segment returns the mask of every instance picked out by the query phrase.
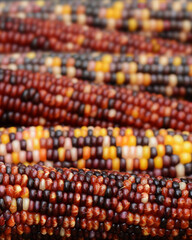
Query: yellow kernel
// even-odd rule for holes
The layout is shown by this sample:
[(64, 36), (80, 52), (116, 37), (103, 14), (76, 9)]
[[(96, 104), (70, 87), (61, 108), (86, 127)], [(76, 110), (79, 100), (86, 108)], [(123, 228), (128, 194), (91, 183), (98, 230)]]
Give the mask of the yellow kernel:
[(106, 54), (102, 57), (102, 61), (106, 63), (111, 63), (112, 61), (113, 60), (111, 55), (107, 54)]
[(127, 128), (125, 132), (125, 136), (126, 135), (128, 136), (133, 135), (133, 130), (131, 128)]
[(121, 17), (121, 10), (114, 8), (113, 13), (114, 19), (120, 19)]
[(28, 53), (27, 54), (27, 58), (31, 59), (35, 58), (36, 54), (35, 52), (30, 52)]
[(89, 104), (85, 104), (84, 113), (85, 116), (88, 117), (90, 116), (91, 112), (91, 105)]
[(101, 128), (100, 133), (101, 136), (106, 136), (107, 134), (107, 129), (105, 128)]
[(189, 153), (182, 153), (180, 156), (180, 161), (182, 164), (186, 164), (191, 162), (192, 160), (191, 154)]
[(178, 56), (174, 58), (173, 61), (173, 65), (177, 66), (181, 65), (182, 61), (180, 57), (178, 57)]
[(43, 137), (43, 130), (40, 129), (39, 126), (36, 128), (36, 135), (38, 139), (39, 137), (39, 139)]
[(173, 154), (180, 155), (182, 152), (182, 145), (178, 144), (175, 144), (172, 146), (173, 150)]
[(70, 98), (72, 95), (74, 91), (75, 90), (71, 87), (70, 87), (67, 89), (66, 96)]
[(83, 159), (81, 159), (77, 161), (77, 168), (80, 169), (85, 168), (85, 163), (87, 162)]
[(62, 132), (63, 128), (63, 127), (59, 125), (57, 125), (57, 127), (56, 125), (54, 129), (56, 130), (54, 131), (61, 130)]
[(192, 153), (192, 143), (188, 141), (185, 141), (183, 144), (183, 152), (190, 153)]
[(74, 136), (77, 138), (81, 136), (81, 130), (77, 128), (74, 130)]
[(135, 119), (139, 117), (139, 113), (137, 109), (133, 109), (132, 114), (130, 114), (134, 117), (132, 118), (136, 118)]
[(127, 158), (126, 161), (126, 170), (128, 171), (132, 171), (133, 169), (133, 159), (131, 158)]
[(12, 198), (12, 200), (11, 204), (9, 208), (11, 213), (15, 213), (17, 210), (17, 202), (15, 198)]
[(116, 75), (116, 77), (117, 81), (116, 79), (117, 84), (121, 85), (122, 84), (125, 82), (125, 74), (121, 72), (118, 72)]
[(151, 78), (150, 74), (146, 73), (142, 76), (144, 76), (144, 81), (143, 82), (144, 86), (149, 86), (151, 83)]
[(77, 43), (78, 45), (82, 45), (84, 41), (85, 37), (83, 35), (79, 35), (77, 38)]
[(160, 129), (159, 132), (160, 135), (163, 136), (167, 136), (167, 130), (163, 129)]
[(141, 158), (140, 161), (140, 170), (142, 171), (147, 170), (148, 166), (148, 160), (144, 158)]
[(122, 146), (128, 145), (128, 138), (129, 140), (128, 136), (123, 136), (122, 139)]
[(3, 144), (7, 144), (9, 142), (9, 138), (8, 134), (2, 134), (1, 139), (1, 143)]
[(54, 57), (53, 59), (52, 66), (55, 66), (53, 67), (57, 66), (61, 66), (62, 60), (61, 62), (61, 58), (58, 57)]
[(167, 145), (173, 145), (173, 137), (170, 135), (166, 135), (164, 141), (166, 146)]
[(115, 1), (113, 6), (115, 9), (119, 9), (120, 10), (124, 8), (124, 3), (121, 1)]
[(63, 5), (62, 12), (64, 14), (71, 14), (71, 6), (69, 5)]
[(63, 162), (65, 159), (65, 149), (63, 148), (58, 148), (58, 155), (59, 161)]
[(150, 17), (150, 13), (149, 9), (145, 8), (146, 9), (142, 9), (142, 19), (149, 19)]
[(101, 61), (97, 61), (96, 63), (95, 61), (95, 71), (97, 71), (97, 72), (102, 70), (102, 62)]
[(106, 72), (104, 73), (109, 72), (110, 68), (110, 67), (109, 63), (104, 62), (102, 65), (102, 70), (101, 68), (102, 72)]
[(19, 154), (17, 152), (13, 152), (12, 155), (12, 160), (13, 164), (18, 164), (19, 162)]
[(89, 146), (85, 146), (84, 148), (83, 146), (83, 159), (87, 160), (88, 159), (90, 158), (91, 154), (91, 150)]
[(133, 85), (137, 85), (137, 74), (133, 73), (131, 74), (130, 75), (130, 84)]
[(108, 18), (114, 18), (114, 12), (113, 8), (108, 8), (106, 11), (106, 18), (110, 19)]
[(128, 145), (131, 146), (136, 146), (136, 138), (133, 134), (133, 136), (130, 136), (128, 139)]
[(192, 12), (192, 2), (188, 2), (187, 5), (187, 7), (186, 8), (188, 12)]
[(49, 138), (50, 135), (48, 130), (45, 129), (43, 132), (43, 137), (45, 138)]
[(16, 127), (10, 127), (9, 129), (9, 133), (16, 133), (17, 131)]
[(120, 170), (120, 159), (118, 158), (116, 158), (112, 160), (112, 169), (115, 170)]
[(22, 135), (24, 140), (26, 140), (30, 138), (29, 133), (28, 131), (23, 131)]
[(41, 0), (37, 1), (36, 2), (37, 6), (42, 7), (45, 5), (45, 2)]
[(147, 132), (145, 133), (146, 137), (148, 137), (149, 138), (154, 136), (154, 134), (152, 130), (149, 129), (145, 131)]
[(104, 147), (103, 150), (103, 159), (107, 160), (109, 157), (109, 147)]
[(182, 137), (183, 136), (178, 135), (174, 135), (176, 136), (173, 136), (174, 142), (176, 144), (182, 144), (184, 141)]
[(81, 135), (82, 137), (86, 137), (87, 135), (87, 130), (85, 129), (81, 129)]
[(34, 150), (39, 150), (40, 149), (40, 145), (39, 140), (38, 138), (34, 138), (33, 141), (33, 146)]
[(157, 20), (156, 29), (158, 32), (162, 32), (164, 29), (164, 25), (162, 20)]
[(96, 137), (100, 136), (100, 127), (95, 127), (93, 131), (93, 135)]
[(142, 21), (143, 25), (143, 31), (150, 31), (150, 21), (148, 20), (144, 20)]
[(150, 157), (150, 147), (148, 146), (144, 146), (143, 149), (143, 157), (147, 159), (151, 158)]
[(158, 144), (157, 147), (157, 152), (158, 156), (163, 157), (165, 154), (165, 146), (162, 144)]
[(128, 21), (128, 25), (129, 31), (135, 31), (136, 30), (138, 25), (137, 26), (137, 22), (136, 19), (132, 18), (131, 17)]
[(137, 71), (138, 66), (137, 65), (135, 62), (130, 62), (129, 65), (129, 69), (130, 75), (132, 73), (136, 73)]
[(117, 150), (115, 146), (111, 146), (109, 149), (109, 154), (111, 159), (113, 159), (117, 157)]
[(120, 129), (117, 127), (116, 126), (113, 130), (113, 136), (116, 137), (119, 135)]
[(123, 140), (122, 142), (122, 136), (117, 136), (116, 139), (116, 146), (122, 146), (123, 144), (122, 145)]
[(162, 157), (158, 156), (154, 158), (154, 167), (157, 168), (163, 168), (163, 161)]

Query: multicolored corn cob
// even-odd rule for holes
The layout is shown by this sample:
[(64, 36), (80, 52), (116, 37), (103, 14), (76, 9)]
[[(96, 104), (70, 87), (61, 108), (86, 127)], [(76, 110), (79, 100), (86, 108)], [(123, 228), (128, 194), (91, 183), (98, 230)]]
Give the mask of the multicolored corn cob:
[(192, 182), (188, 179), (169, 179), (160, 177), (156, 178), (152, 178), (147, 175), (134, 175), (108, 171), (68, 169), (60, 169), (42, 167), (38, 165), (25, 167), (24, 165), (13, 166), (0, 164), (0, 206), (1, 210), (0, 219), (0, 235), (1, 239), (45, 239), (55, 238), (61, 239), (158, 239), (187, 239), (192, 239)]
[(34, 18), (46, 20), (57, 20), (62, 21), (67, 24), (76, 23), (83, 25), (87, 25), (107, 29), (115, 29), (132, 32), (138, 31), (145, 35), (145, 31), (155, 35), (155, 34), (165, 37), (167, 35), (163, 33), (168, 33), (169, 38), (174, 39), (176, 33), (176, 39), (179, 35), (179, 40), (184, 41), (190, 41), (192, 28), (191, 21), (192, 5), (190, 1), (155, 1), (105, 1), (107, 2), (99, 1), (91, 1), (87, 2), (81, 1), (72, 1), (68, 3), (60, 1), (60, 3), (56, 2), (45, 1), (40, 3), (29, 3), (18, 2), (7, 5), (2, 4), (1, 8), (1, 12), (5, 14), (9, 13), (9, 16), (14, 16), (24, 18)]
[(28, 53), (4, 55), (0, 54), (0, 67), (4, 69), (18, 70), (19, 69), (25, 69), (30, 71), (43, 73), (48, 72), (53, 74), (57, 77), (64, 75), (102, 84), (103, 83), (122, 86), (138, 91), (147, 91), (157, 93), (171, 97), (178, 97), (185, 98), (192, 101), (192, 56), (175, 56), (169, 57), (144, 54), (139, 54), (127, 56), (125, 55), (103, 54), (99, 53), (83, 54), (58, 54), (53, 52), (49, 53), (37, 52), (28, 52)]
[(192, 135), (186, 132), (178, 133), (172, 130), (167, 130), (163, 129), (154, 131), (149, 130), (126, 128), (111, 128), (89, 127), (75, 128), (58, 126), (47, 128), (43, 128), (42, 126), (26, 128), (22, 127), (0, 128), (0, 161), (6, 163), (12, 163), (17, 164), (21, 163), (34, 164), (41, 162), (43, 165), (58, 167), (75, 167), (80, 169), (84, 168), (95, 169), (102, 169), (124, 171), (131, 171), (135, 173), (147, 173), (152, 176), (181, 177), (192, 175)]
[(176, 130), (187, 131), (192, 131), (192, 103), (186, 101), (166, 98), (161, 95), (131, 91), (124, 88), (120, 88), (102, 84), (100, 85), (90, 84), (84, 81), (64, 77), (57, 79), (53, 75), (34, 73), (22, 70), (20, 71), (1, 70), (0, 75), (0, 124), (3, 125), (9, 124), (10, 125), (16, 124), (28, 126), (45, 125), (49, 126), (53, 125), (62, 124), (74, 126), (99, 126), (103, 127), (114, 126), (133, 126), (137, 128), (172, 128)]
[(163, 39), (154, 37), (150, 38), (136, 34), (128, 34), (116, 31), (104, 31), (97, 28), (75, 24), (70, 25), (64, 24), (60, 21), (51, 21), (47, 20), (45, 21), (38, 19), (29, 18), (23, 19), (0, 16), (0, 23), (1, 28), (0, 35), (0, 52), (3, 53), (22, 52), (31, 50), (52, 50), (58, 52), (72, 52), (95, 51), (115, 53), (149, 53), (166, 54), (185, 54), (189, 55), (192, 54), (192, 46), (189, 44), (185, 44), (172, 40)]

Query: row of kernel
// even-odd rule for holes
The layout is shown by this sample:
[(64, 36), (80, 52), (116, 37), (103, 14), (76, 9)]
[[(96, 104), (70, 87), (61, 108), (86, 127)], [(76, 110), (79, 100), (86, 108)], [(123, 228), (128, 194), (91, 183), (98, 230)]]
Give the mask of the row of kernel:
[(192, 52), (191, 46), (180, 43), (173, 40), (166, 40), (152, 37), (149, 41), (148, 37), (137, 35), (127, 34), (115, 31), (110, 33), (99, 29), (86, 26), (82, 26), (75, 24), (69, 26), (59, 21), (47, 21), (31, 18), (22, 19), (6, 17), (1, 17), (0, 21), (1, 25), (0, 40), (0, 52), (10, 53), (22, 50), (29, 51), (29, 48), (35, 50), (39, 49), (44, 50), (52, 50), (58, 52), (73, 52), (93, 50), (104, 52), (123, 53), (146, 52), (166, 54), (167, 53), (174, 54), (178, 53), (189, 54)]
[[(55, 4), (51, 5), (47, 4), (43, 4), (43, 6), (35, 6), (28, 3), (30, 11), (22, 11), (22, 5), (16, 5), (12, 13), (12, 9), (8, 10), (6, 9), (12, 16), (25, 17), (35, 17), (43, 19), (47, 19), (56, 20), (54, 19), (63, 20), (68, 24), (72, 22), (76, 22), (80, 24), (84, 24), (102, 27), (115, 28), (122, 29), (126, 29), (130, 31), (135, 31), (143, 25), (144, 30), (149, 30), (148, 28), (150, 25), (146, 21), (151, 21), (151, 30), (159, 32), (160, 31), (168, 29), (171, 30), (181, 25), (181, 21), (175, 21), (178, 20), (184, 20), (181, 29), (185, 31), (190, 31), (191, 27), (190, 19), (191, 17), (190, 12), (192, 11), (192, 7), (191, 3), (184, 4), (180, 1), (176, 1), (176, 3), (171, 1), (171, 4), (163, 5), (163, 8), (151, 7), (153, 4), (145, 5), (143, 2), (143, 5), (136, 2), (127, 3), (124, 1), (119, 1), (114, 3), (111, 1), (107, 6), (104, 4), (95, 2), (91, 3), (81, 3), (73, 2), (73, 4)], [(159, 1), (153, 1), (158, 5)], [(2, 12), (4, 12), (4, 8), (2, 6)], [(166, 21), (162, 20), (166, 19)]]
[(166, 130), (162, 129), (158, 131), (144, 130), (139, 132), (129, 128), (128, 129), (110, 128), (106, 129), (97, 127), (85, 127), (73, 129), (66, 127), (59, 126), (48, 128), (39, 127), (21, 128), (12, 127), (7, 129), (0, 129), (0, 158), (1, 162), (18, 164), (19, 163), (28, 163), (32, 164), (40, 162), (54, 166), (86, 168), (90, 168), (126, 171), (147, 171), (151, 175), (159, 176), (160, 175), (173, 177), (191, 175), (192, 171), (192, 142), (192, 136), (188, 133), (179, 134), (173, 131)]
[(0, 56), (0, 66), (5, 69), (17, 70), (18, 69), (24, 69), (35, 72), (41, 72), (43, 73), (48, 72), (58, 77), (65, 75), (69, 77), (75, 77), (99, 83), (105, 82), (106, 84), (128, 85), (128, 88), (138, 91), (148, 91), (152, 93), (159, 93), (166, 96), (182, 97), (191, 100), (192, 87), (191, 66), (191, 57), (178, 57), (178, 56), (170, 58), (162, 57), (162, 59), (157, 57), (144, 55), (136, 56), (117, 56), (106, 54), (97, 54), (89, 56), (87, 54), (57, 55), (30, 52), (26, 54), (14, 54), (7, 56)]
[(120, 88), (107, 85), (101, 85), (90, 84), (84, 81), (62, 77), (58, 79), (49, 74), (44, 74), (34, 73), (24, 70), (13, 71), (7, 70), (2, 70), (2, 75), (0, 85), (0, 92), (1, 106), (0, 110), (1, 124), (10, 124), (29, 125), (55, 125), (61, 123), (73, 126), (99, 126), (103, 127), (114, 126), (132, 126), (138, 128), (172, 128), (176, 130), (187, 131), (191, 131), (192, 127), (191, 123), (192, 113), (191, 103), (186, 101), (166, 98), (160, 95), (139, 92), (135, 92), (125, 88)]
[[(14, 231), (14, 226), (20, 226), (15, 229), (17, 235), (21, 235), (26, 232), (26, 227), (29, 235), (32, 232), (31, 225), (38, 225), (41, 233), (52, 235), (54, 234), (68, 237), (72, 236), (73, 229), (79, 230), (79, 228), (97, 233), (102, 231), (104, 235), (98, 235), (104, 240), (110, 233), (112, 237), (121, 232), (125, 232), (127, 237), (132, 236), (141, 238), (145, 237), (166, 236), (170, 240), (173, 236), (185, 239), (191, 236), (191, 230), (192, 183), (190, 179), (172, 179), (160, 177), (156, 178), (152, 178), (147, 175), (123, 173), (110, 171), (67, 169), (44, 167), (38, 165), (25, 167), (24, 165), (14, 166), (1, 164), (0, 175), (3, 176), (0, 180), (1, 194), (1, 221), (4, 227), (4, 235), (11, 235)], [(137, 224), (137, 229), (131, 226)], [(59, 231), (54, 231), (57, 226)]]

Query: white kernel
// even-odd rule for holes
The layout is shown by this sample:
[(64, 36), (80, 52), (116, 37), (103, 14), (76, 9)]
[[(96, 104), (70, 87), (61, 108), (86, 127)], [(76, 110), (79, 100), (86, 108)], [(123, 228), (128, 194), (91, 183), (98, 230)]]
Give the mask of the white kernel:
[(186, 183), (182, 182), (179, 183), (180, 187), (180, 190), (185, 190), (186, 188)]
[(176, 165), (175, 169), (176, 167), (176, 176), (179, 177), (184, 177), (185, 175), (185, 170), (184, 165), (180, 163), (181, 164)]
[(24, 211), (28, 211), (29, 205), (29, 198), (23, 198), (23, 209)]
[(40, 182), (39, 189), (41, 190), (45, 190), (45, 179), (41, 179)]
[(65, 235), (65, 230), (66, 229), (62, 228), (60, 230), (60, 236), (64, 237)]

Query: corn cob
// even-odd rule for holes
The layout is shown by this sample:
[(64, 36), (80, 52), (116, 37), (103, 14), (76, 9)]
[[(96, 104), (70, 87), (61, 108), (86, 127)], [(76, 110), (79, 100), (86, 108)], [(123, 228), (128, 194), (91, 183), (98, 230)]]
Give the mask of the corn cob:
[(74, 24), (68, 26), (59, 21), (45, 21), (37, 19), (31, 19), (29, 18), (23, 19), (7, 17), (0, 17), (0, 24), (1, 28), (0, 37), (0, 52), (5, 53), (20, 52), (29, 51), (30, 49), (37, 50), (39, 49), (44, 50), (52, 50), (58, 52), (97, 51), (115, 53), (133, 53), (146, 52), (162, 54), (174, 53), (175, 54), (192, 54), (192, 48), (190, 44), (183, 44), (173, 40), (166, 40), (158, 38), (150, 38), (136, 34), (126, 34), (118, 31), (110, 32), (91, 27)]
[(117, 56), (112, 54), (101, 54), (97, 53), (87, 54), (62, 54), (37, 52), (30, 52), (25, 54), (20, 54), (0, 55), (0, 68), (13, 70), (22, 69), (30, 70), (30, 71), (43, 73), (48, 72), (53, 74), (57, 77), (64, 75), (71, 77), (75, 77), (93, 82), (110, 84), (123, 86), (138, 91), (147, 91), (171, 97), (181, 97), (192, 101), (192, 58), (189, 56), (184, 57), (176, 56), (171, 57), (142, 54), (130, 56), (121, 55)]
[(75, 128), (58, 126), (54, 127), (46, 128), (40, 126), (27, 128), (22, 127), (0, 128), (0, 161), (6, 163), (12, 163), (16, 164), (21, 163), (35, 164), (41, 162), (42, 164), (57, 167), (70, 167), (96, 169), (102, 169), (124, 171), (131, 171), (135, 173), (147, 173), (152, 176), (181, 177), (192, 175), (192, 134), (186, 133), (178, 133), (172, 130), (167, 130), (163, 129), (154, 131), (149, 130), (126, 128), (111, 128), (89, 127)]
[(191, 218), (192, 190), (192, 182), (188, 179), (169, 179), (160, 177), (156, 178), (152, 178), (147, 175), (138, 175), (124, 174), (116, 172), (81, 169), (60, 169), (42, 167), (38, 165), (25, 167), (24, 165), (13, 166), (0, 164), (0, 194), (1, 198), (0, 202), (1, 210), (0, 220), (1, 226), (1, 239), (8, 239), (15, 234), (21, 238), (34, 239), (34, 235), (40, 239), (44, 236), (60, 239), (74, 239), (78, 237), (82, 237), (81, 239), (153, 239), (188, 239), (192, 238)]
[[(141, 34), (145, 34), (145, 32), (156, 33), (162, 35), (158, 33), (177, 31), (181, 36), (191, 32), (192, 27), (191, 24), (191, 18), (192, 6), (191, 2), (184, 3), (181, 1), (166, 1), (162, 3), (159, 1), (145, 2), (133, 1), (129, 2), (123, 1), (108, 1), (107, 5), (101, 1), (82, 2), (72, 1), (71, 3), (65, 4), (62, 3), (58, 4), (44, 2), (41, 7), (33, 3), (23, 4), (22, 2), (9, 7), (6, 4), (6, 8), (2, 7), (1, 11), (6, 13), (9, 12), (10, 16), (15, 16), (25, 18), (35, 18), (47, 20), (47, 19), (64, 21), (66, 24), (75, 23), (103, 28), (123, 30), (132, 32), (139, 31), (145, 31)], [(187, 40), (184, 36), (181, 41)], [(173, 38), (174, 34), (170, 36)]]
[(92, 85), (86, 82), (64, 77), (57, 79), (53, 76), (49, 74), (44, 74), (32, 73), (28, 71), (18, 71), (2, 70), (0, 77), (0, 124), (16, 124), (28, 126), (33, 125), (55, 125), (61, 123), (73, 126), (100, 126), (104, 127), (113, 126), (133, 126), (137, 128), (172, 128), (176, 130), (187, 131), (192, 131), (192, 103), (183, 100), (169, 99), (160, 95), (146, 93), (136, 92), (122, 88), (115, 87), (107, 85)]

